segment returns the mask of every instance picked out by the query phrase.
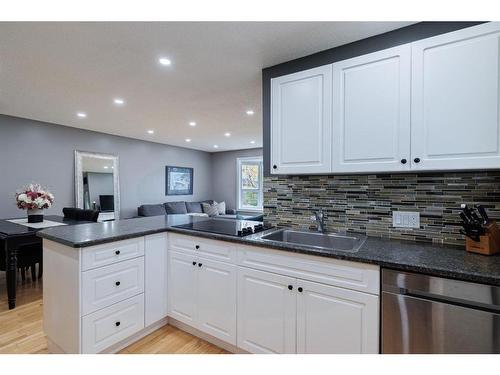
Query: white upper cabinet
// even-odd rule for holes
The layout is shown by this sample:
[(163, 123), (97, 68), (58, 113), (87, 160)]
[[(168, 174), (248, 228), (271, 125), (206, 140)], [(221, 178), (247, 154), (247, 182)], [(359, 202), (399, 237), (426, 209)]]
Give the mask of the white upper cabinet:
[(412, 43), (412, 168), (419, 170), (444, 170), (455, 169), (500, 168), (500, 127), (499, 114), (500, 96), (499, 63), (500, 23), (495, 22), (469, 28)]
[(271, 79), (271, 174), (364, 173), (410, 171), (494, 169), (500, 168), (500, 22), (491, 22), (342, 61), (329, 65)]
[(410, 169), (410, 110), (411, 48), (409, 44), (393, 48), (346, 60), (333, 64), (333, 172), (359, 172), (404, 171)]
[(278, 174), (304, 174), (327, 173), (331, 172), (331, 139), (332, 121), (331, 117), (332, 107), (331, 95), (332, 91), (332, 77), (331, 64), (316, 68), (272, 79), (271, 84), (271, 173)]

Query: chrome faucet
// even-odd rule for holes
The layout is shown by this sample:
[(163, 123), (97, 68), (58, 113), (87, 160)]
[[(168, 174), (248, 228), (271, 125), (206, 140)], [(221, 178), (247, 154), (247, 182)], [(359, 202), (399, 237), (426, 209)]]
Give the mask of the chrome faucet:
[(311, 217), (312, 220), (316, 221), (317, 225), (317, 230), (319, 233), (323, 233), (326, 232), (325, 220), (325, 216), (323, 211), (324, 210), (320, 209), (316, 211), (314, 211), (314, 216)]

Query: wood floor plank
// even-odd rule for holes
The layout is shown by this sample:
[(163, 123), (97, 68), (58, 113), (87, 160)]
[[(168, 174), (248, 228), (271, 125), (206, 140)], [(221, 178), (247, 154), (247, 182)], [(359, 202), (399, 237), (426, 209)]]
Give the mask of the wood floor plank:
[[(46, 337), (43, 332), (42, 310), (43, 306), (42, 299), (20, 305), (14, 309), (0, 312), (0, 354), (37, 354), (48, 353)], [(218, 347), (169, 325), (165, 325), (140, 340), (123, 349), (120, 353), (125, 354), (139, 353), (144, 354), (220, 354), (229, 353)]]

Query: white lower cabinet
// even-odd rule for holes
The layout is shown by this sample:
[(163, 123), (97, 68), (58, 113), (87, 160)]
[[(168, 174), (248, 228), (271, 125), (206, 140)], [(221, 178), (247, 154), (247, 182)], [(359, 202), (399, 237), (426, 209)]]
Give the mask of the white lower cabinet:
[(168, 274), (169, 280), (168, 297), (169, 315), (182, 322), (190, 325), (194, 325), (196, 321), (196, 290), (197, 262), (195, 256), (169, 251), (169, 270)]
[(198, 321), (199, 329), (220, 339), (235, 345), (236, 343), (236, 266), (229, 264), (211, 260), (198, 259), (198, 270), (197, 291), (198, 301)]
[(339, 354), (378, 353), (378, 297), (369, 294), (260, 271), (239, 267), (238, 274), (238, 346), (243, 349), (252, 353), (294, 353), (313, 354), (332, 353)]
[(255, 270), (243, 267), (238, 267), (238, 347), (252, 353), (295, 353), (296, 347), (296, 332), (295, 327), (296, 315), (295, 278)]
[(236, 345), (236, 266), (231, 264), (207, 259), (189, 254), (180, 253), (175, 251), (169, 251), (169, 315), (175, 319), (231, 344)]
[(379, 301), (378, 297), (374, 295), (297, 279), (297, 352), (303, 354), (314, 354), (333, 353), (340, 354), (363, 353), (378, 353)]
[(120, 302), (82, 318), (82, 353), (98, 353), (118, 342), (138, 332), (144, 328), (144, 293), (121, 302)]
[(44, 329), (50, 351), (56, 353), (86, 353), (116, 352), (166, 323), (167, 313), (167, 233), (159, 233), (130, 239), (75, 249), (49, 240), (43, 239), (44, 261)]
[(200, 238), (183, 235), (170, 234), (168, 295), (169, 316), (196, 329), (232, 345), (240, 350), (252, 353), (354, 353), (379, 353), (379, 294), (380, 272), (378, 266), (334, 259), (286, 252), (252, 246), (238, 245), (229, 242), (210, 240), (210, 254), (225, 254), (226, 261), (207, 259), (201, 251)]

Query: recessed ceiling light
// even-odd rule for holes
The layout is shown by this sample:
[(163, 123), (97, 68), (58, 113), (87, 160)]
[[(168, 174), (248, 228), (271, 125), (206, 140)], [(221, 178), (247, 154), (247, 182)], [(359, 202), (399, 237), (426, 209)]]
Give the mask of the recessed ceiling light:
[(78, 112), (77, 115), (77, 117), (82, 118), (86, 118), (87, 116), (87, 114), (82, 112)]
[(167, 66), (171, 65), (171, 60), (167, 58), (159, 58), (159, 63), (162, 65)]
[(191, 142), (191, 139), (188, 138), (184, 140), (187, 142)]
[(230, 137), (231, 135), (231, 133), (227, 132), (225, 133), (224, 134), (225, 137)]
[(104, 166), (104, 169), (108, 169), (109, 167), (108, 166)]
[(188, 123), (190, 124), (189, 125), (193, 127), (194, 127), (198, 124), (196, 122), (192, 121)]
[(257, 143), (253, 140), (249, 142), (252, 144), (254, 144)]
[(254, 115), (255, 112), (252, 110), (248, 110), (247, 109), (246, 114), (250, 116), (253, 115)]
[(213, 145), (213, 147), (217, 149), (218, 148), (220, 147), (217, 145)]
[(115, 104), (118, 105), (122, 105), (126, 102), (123, 99), (119, 98), (115, 98), (114, 101)]
[(154, 130), (147, 130), (147, 133), (150, 134), (154, 134)]

